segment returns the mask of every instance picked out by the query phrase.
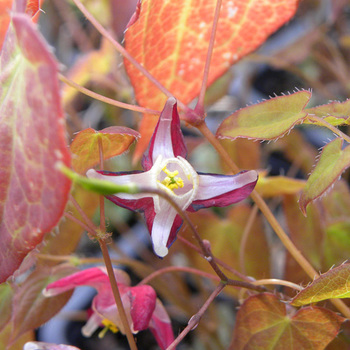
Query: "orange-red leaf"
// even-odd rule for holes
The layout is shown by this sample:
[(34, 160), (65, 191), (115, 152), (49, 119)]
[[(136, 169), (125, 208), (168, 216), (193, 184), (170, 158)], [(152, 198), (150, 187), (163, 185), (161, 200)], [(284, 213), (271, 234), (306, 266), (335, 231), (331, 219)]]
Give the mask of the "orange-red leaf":
[(233, 348), (237, 350), (257, 349), (284, 350), (308, 349), (317, 350), (323, 350), (329, 342), (335, 338), (339, 331), (340, 325), (345, 319), (339, 316), (330, 310), (319, 307), (309, 307), (301, 309), (293, 315), (288, 314), (284, 303), (280, 302), (275, 295), (264, 293), (248, 298), (238, 311), (236, 325), (234, 333)]
[(15, 13), (3, 46), (0, 64), (0, 238), (1, 242), (0, 263), (0, 282), (5, 281), (19, 266), (26, 255), (41, 242), (45, 233), (52, 230), (62, 216), (70, 188), (70, 181), (55, 166), (58, 161), (70, 166), (70, 156), (66, 145), (63, 113), (61, 105), (57, 72), (58, 68), (49, 48), (28, 16), (22, 13)]
[(290, 303), (294, 306), (302, 306), (307, 304), (314, 303), (324, 300), (334, 298), (350, 298), (350, 264), (344, 264), (340, 266), (330, 270), (322, 275), (311, 283), (311, 284), (301, 291)]
[[(175, 1), (153, 0), (143, 0), (138, 18), (128, 30), (125, 37), (126, 48), (136, 60), (140, 63), (165, 87), (179, 100), (186, 104), (193, 100), (199, 93), (202, 81), (203, 72), (214, 15), (217, 0), (181, 0)], [(215, 45), (208, 79), (208, 86), (225, 72), (233, 64), (263, 43), (267, 37), (293, 16), (298, 4), (298, 0), (261, 0), (239, 1), (223, 0), (217, 29)], [(135, 91), (137, 101), (140, 105), (157, 110), (161, 110), (167, 97), (126, 60), (125, 65)], [(157, 121), (155, 117), (145, 116), (140, 127), (142, 140), (138, 145), (138, 150), (141, 154), (146, 148)]]
[(91, 128), (86, 129), (78, 133), (74, 139), (70, 147), (73, 154), (72, 165), (74, 170), (79, 173), (83, 173), (88, 169), (99, 163), (99, 140), (101, 140), (102, 144), (104, 159), (107, 159), (121, 154), (126, 151), (135, 140), (139, 137), (139, 133), (126, 127), (112, 126), (99, 131), (97, 131)]

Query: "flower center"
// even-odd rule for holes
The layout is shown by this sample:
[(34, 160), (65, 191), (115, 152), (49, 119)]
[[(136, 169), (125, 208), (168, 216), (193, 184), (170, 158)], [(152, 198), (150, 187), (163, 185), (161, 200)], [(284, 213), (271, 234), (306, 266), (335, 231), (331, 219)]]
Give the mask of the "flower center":
[(179, 177), (175, 176), (179, 174), (179, 171), (177, 170), (173, 171), (169, 171), (166, 166), (161, 170), (167, 175), (160, 183), (161, 183), (168, 188), (173, 191), (174, 189), (183, 188), (184, 186), (184, 182), (181, 177)]
[(105, 327), (103, 329), (98, 335), (99, 338), (103, 338), (107, 331), (109, 330), (113, 332), (113, 333), (117, 333), (119, 330), (114, 323), (105, 318), (101, 322)]

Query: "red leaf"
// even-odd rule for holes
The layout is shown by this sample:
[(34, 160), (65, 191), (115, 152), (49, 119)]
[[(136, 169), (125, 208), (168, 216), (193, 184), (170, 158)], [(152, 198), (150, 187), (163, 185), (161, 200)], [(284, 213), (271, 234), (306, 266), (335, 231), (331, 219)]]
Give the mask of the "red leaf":
[(59, 87), (57, 75), (57, 64), (35, 26), (26, 14), (14, 14), (2, 52), (0, 64), (0, 203), (0, 237), (2, 246), (0, 253), (0, 282), (5, 281), (19, 266), (26, 255), (42, 241), (44, 234), (52, 229), (58, 222), (64, 210), (70, 187), (70, 181), (54, 167), (59, 160), (69, 166), (70, 156), (66, 146), (63, 113), (60, 101)]
[[(201, 1), (197, 0), (190, 1), (186, 0), (173, 1), (155, 0), (143, 0), (141, 7), (141, 11), (135, 15), (134, 24), (127, 30), (125, 38), (126, 48), (135, 59), (140, 63), (179, 100), (186, 104), (192, 101), (199, 93), (202, 82), (203, 72), (216, 4), (216, 0)], [(276, 30), (293, 16), (298, 4), (298, 0), (265, 0), (235, 1), (223, 0), (218, 25), (214, 50), (209, 75), (208, 85), (212, 84), (215, 80), (227, 71), (231, 65), (258, 47)], [(166, 99), (165, 95), (126, 60), (125, 65), (135, 91), (137, 101), (142, 106), (161, 111)], [(146, 115), (142, 121), (140, 130), (142, 137), (137, 146), (137, 151), (140, 155), (146, 148), (158, 119), (153, 116)]]

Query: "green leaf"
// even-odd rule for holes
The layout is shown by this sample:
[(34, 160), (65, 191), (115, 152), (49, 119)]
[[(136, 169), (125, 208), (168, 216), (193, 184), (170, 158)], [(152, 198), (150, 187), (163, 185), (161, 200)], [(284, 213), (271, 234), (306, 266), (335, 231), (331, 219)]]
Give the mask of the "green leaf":
[(70, 147), (71, 151), (74, 155), (72, 162), (73, 169), (80, 174), (99, 163), (99, 141), (102, 144), (104, 159), (108, 159), (121, 154), (126, 151), (135, 140), (139, 137), (139, 133), (129, 128), (125, 127), (112, 126), (99, 131), (90, 128), (83, 130), (76, 135)]
[(294, 306), (302, 306), (307, 304), (314, 303), (324, 300), (328, 299), (341, 298), (350, 298), (350, 264), (344, 264), (325, 273), (315, 280), (307, 287), (300, 292), (290, 303)]
[[(335, 101), (328, 104), (322, 105), (315, 107), (306, 109), (306, 113), (314, 115), (323, 119), (330, 124), (335, 126), (346, 125), (350, 125), (350, 99), (343, 102)], [(323, 124), (313, 121), (311, 121), (307, 118), (304, 123), (307, 124), (313, 124), (317, 125), (324, 126)]]
[(323, 350), (329, 342), (335, 338), (339, 331), (340, 325), (345, 319), (339, 316), (330, 310), (319, 307), (307, 307), (300, 310), (294, 314), (294, 310), (289, 310), (290, 314), (287, 313), (285, 304), (279, 301), (275, 295), (267, 293), (263, 293), (249, 298), (245, 301), (238, 311), (232, 346), (236, 350), (260, 349), (279, 350), (291, 350), (302, 349)]
[(300, 91), (289, 95), (279, 96), (255, 105), (249, 106), (239, 110), (225, 119), (217, 131), (217, 137), (222, 138), (234, 139), (239, 137), (246, 138), (250, 138), (260, 140), (271, 140), (281, 137), (296, 125), (303, 122), (307, 116), (307, 112), (304, 109), (311, 97), (311, 92), (307, 91)]
[(323, 149), (318, 162), (314, 170), (310, 176), (302, 193), (299, 202), (300, 208), (304, 215), (306, 215), (306, 208), (309, 203), (322, 195), (330, 188), (343, 172), (350, 164), (350, 146), (348, 146), (342, 151), (343, 139), (337, 138), (329, 143)]

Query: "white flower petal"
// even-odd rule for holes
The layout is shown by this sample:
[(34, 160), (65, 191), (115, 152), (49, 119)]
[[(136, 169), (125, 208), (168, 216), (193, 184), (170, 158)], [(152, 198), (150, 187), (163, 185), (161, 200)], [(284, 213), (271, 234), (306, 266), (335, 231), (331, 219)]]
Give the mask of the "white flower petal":
[(155, 215), (152, 230), (151, 236), (153, 245), (153, 249), (158, 256), (163, 257), (167, 255), (168, 251), (167, 244), (170, 233), (172, 227), (177, 213), (169, 203), (163, 199), (160, 199), (160, 203), (161, 211)]
[(199, 187), (194, 200), (204, 200), (215, 197), (219, 196), (226, 193), (242, 187), (257, 180), (258, 174), (256, 171), (252, 170), (232, 176), (218, 175), (211, 175), (199, 174)]

